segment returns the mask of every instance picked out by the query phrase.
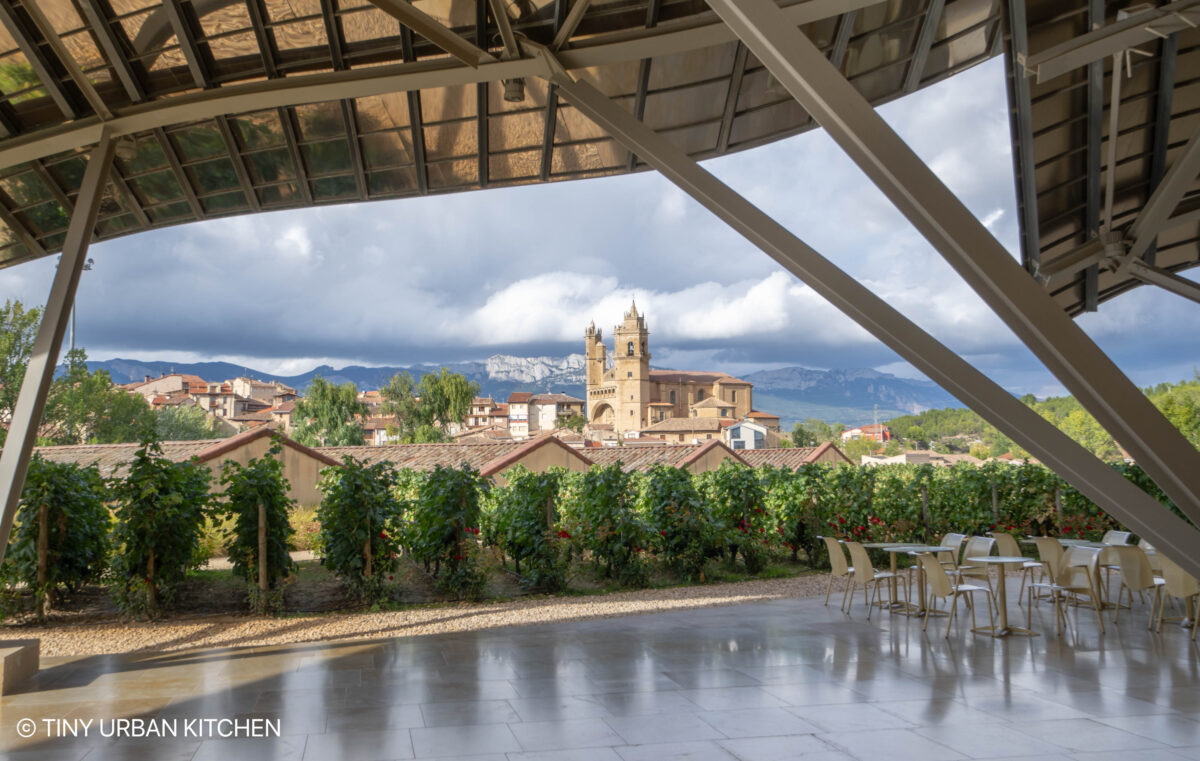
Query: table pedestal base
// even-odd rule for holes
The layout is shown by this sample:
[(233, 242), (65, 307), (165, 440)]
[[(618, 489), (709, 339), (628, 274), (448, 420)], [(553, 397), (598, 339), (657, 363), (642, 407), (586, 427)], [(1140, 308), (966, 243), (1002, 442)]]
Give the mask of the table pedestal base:
[(972, 632), (983, 634), (996, 638), (1001, 638), (1009, 636), (1019, 636), (1032, 637), (1039, 636), (1038, 633), (1026, 628), (1013, 626), (997, 626), (980, 626), (972, 628)]

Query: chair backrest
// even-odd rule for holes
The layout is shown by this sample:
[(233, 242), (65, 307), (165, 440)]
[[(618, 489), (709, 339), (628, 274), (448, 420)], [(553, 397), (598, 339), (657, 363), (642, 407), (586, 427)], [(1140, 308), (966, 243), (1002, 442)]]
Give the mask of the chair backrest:
[(1167, 594), (1176, 597), (1185, 598), (1200, 594), (1200, 582), (1193, 576), (1185, 571), (1171, 559), (1161, 553), (1158, 553), (1158, 560), (1161, 565)]
[(1105, 533), (1101, 540), (1102, 543), (1112, 545), (1127, 545), (1131, 536), (1131, 532), (1110, 530)]
[(1057, 574), (1062, 562), (1064, 554), (1064, 548), (1058, 539), (1047, 537), (1033, 537), (1041, 561), (1046, 565), (1051, 581), (1056, 583)]
[(1140, 538), (1137, 543), (1137, 546), (1147, 552), (1154, 551), (1155, 547), (1151, 544), (1144, 538)]
[(949, 557), (945, 557), (947, 553), (938, 553), (939, 560), (948, 560), (958, 564), (959, 552), (966, 537), (966, 534), (952, 533), (947, 533), (942, 538), (939, 544), (949, 550)]
[(1064, 551), (1057, 571), (1054, 575), (1054, 583), (1073, 592), (1091, 595), (1093, 592), (1093, 580), (1100, 553), (1095, 548), (1077, 547), (1070, 547)]
[(854, 569), (854, 577), (857, 582), (861, 583), (874, 580), (875, 572), (865, 548), (858, 542), (847, 541), (846, 546), (849, 551), (851, 563)]
[(924, 570), (930, 593), (935, 597), (943, 598), (952, 593), (952, 585), (944, 568), (936, 558), (931, 553), (923, 553), (917, 556)]
[(992, 537), (971, 536), (967, 541), (967, 544), (963, 552), (962, 557), (965, 562), (969, 563), (969, 558), (979, 556), (986, 556), (990, 554), (995, 541)]
[(1149, 561), (1144, 550), (1137, 546), (1116, 546), (1111, 550), (1117, 554), (1122, 583), (1127, 587), (1133, 590), (1141, 590), (1155, 587), (1154, 576)]
[(995, 541), (998, 554), (1008, 556), (1022, 556), (1022, 551), (1017, 540), (1013, 535), (1005, 533), (993, 533), (992, 537)]
[(842, 546), (837, 540), (830, 537), (821, 537), (825, 543), (828, 551), (832, 572), (834, 576), (845, 576), (848, 572), (848, 565), (846, 559), (845, 552)]

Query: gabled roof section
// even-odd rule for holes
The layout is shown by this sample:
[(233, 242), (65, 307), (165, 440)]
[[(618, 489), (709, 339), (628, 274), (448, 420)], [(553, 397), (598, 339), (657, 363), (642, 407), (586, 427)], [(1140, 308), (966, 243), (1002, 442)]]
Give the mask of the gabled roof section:
[(746, 465), (749, 464), (735, 452), (718, 439), (714, 439), (694, 448), (695, 450), (676, 463), (676, 467), (681, 468), (685, 468), (697, 462), (710, 453), (714, 451), (718, 451), (724, 454), (727, 459), (739, 464)]
[(690, 409), (706, 409), (715, 408), (719, 409), (724, 408), (735, 408), (736, 404), (726, 401), (715, 396), (710, 396), (702, 400), (691, 405)]
[(480, 475), (486, 477), (493, 475), (507, 469), (543, 447), (552, 447), (557, 448), (567, 453), (587, 468), (594, 463), (575, 449), (569, 446), (554, 436), (543, 436), (529, 441), (485, 464), (480, 470)]
[(337, 466), (341, 463), (328, 455), (294, 441), (285, 435), (265, 426), (259, 426), (218, 442), (201, 451), (195, 455), (201, 462), (206, 462), (222, 456), (263, 437), (275, 437), (281, 445), (302, 453), (319, 461), (328, 466)]

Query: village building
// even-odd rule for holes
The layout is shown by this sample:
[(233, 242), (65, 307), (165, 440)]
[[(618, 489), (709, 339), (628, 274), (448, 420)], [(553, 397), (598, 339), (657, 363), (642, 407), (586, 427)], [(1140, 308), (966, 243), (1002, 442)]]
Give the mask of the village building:
[(203, 379), (198, 376), (187, 374), (169, 373), (171, 374), (162, 374), (156, 378), (146, 375), (142, 382), (137, 382), (122, 384), (119, 387), (131, 393), (136, 393), (142, 396), (150, 403), (157, 396), (169, 396), (187, 392), (192, 385), (206, 383)]
[(513, 392), (509, 397), (507, 402), (508, 414), (508, 424), (509, 432), (513, 439), (522, 440), (529, 438), (530, 433), (529, 414), (530, 403), (533, 395), (529, 392)]
[(557, 429), (559, 419), (577, 415), (581, 417), (585, 415), (585, 401), (568, 395), (560, 393), (533, 394), (529, 406), (530, 433), (550, 431)]
[(848, 428), (841, 433), (841, 439), (843, 443), (853, 440), (869, 440), (884, 443), (892, 439), (892, 433), (889, 427), (883, 424), (870, 424), (852, 428)]
[(277, 381), (260, 381), (244, 377), (238, 377), (229, 382), (232, 392), (238, 396), (259, 401), (268, 406), (276, 406), (285, 402), (294, 401), (300, 397), (297, 390)]

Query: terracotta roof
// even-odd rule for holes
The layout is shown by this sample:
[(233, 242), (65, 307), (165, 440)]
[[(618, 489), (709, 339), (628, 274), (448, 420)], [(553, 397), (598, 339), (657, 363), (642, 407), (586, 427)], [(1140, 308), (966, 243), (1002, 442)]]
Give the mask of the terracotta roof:
[(288, 401), (276, 406), (272, 411), (275, 414), (284, 414), (291, 413), (294, 409), (295, 405), (295, 401)]
[(411, 468), (421, 470), (432, 470), (435, 466), (458, 467), (464, 462), (477, 469), (523, 445), (515, 442), (499, 442), (473, 443), (406, 444), (382, 446), (363, 446), (321, 447), (316, 450), (335, 459), (348, 455), (370, 464), (383, 461), (392, 462), (397, 468)]
[[(686, 418), (668, 418), (647, 428), (643, 429), (643, 433), (686, 433), (690, 432), (713, 433), (722, 429), (722, 420), (714, 417), (688, 417)], [(726, 422), (736, 422), (731, 420)]]
[(496, 474), (512, 466), (531, 453), (545, 446), (557, 447), (569, 453), (582, 464), (590, 467), (592, 461), (554, 436), (544, 436), (529, 441), (485, 464), (480, 470), (480, 475), (486, 477)]
[(753, 410), (746, 415), (747, 418), (756, 419), (779, 419), (780, 416), (769, 413)]
[(566, 403), (583, 404), (584, 400), (560, 393), (554, 393), (552, 394), (538, 394), (533, 396), (531, 400), (534, 403), (544, 404), (555, 403)]
[(721, 372), (661, 370), (651, 370), (649, 374), (651, 381), (659, 383), (679, 383), (683, 384), (692, 383), (704, 384), (721, 383), (727, 385), (753, 385), (745, 381)]
[(396, 425), (398, 421), (393, 417), (371, 417), (366, 420), (362, 426), (364, 431), (381, 430), (385, 430), (390, 425)]
[(532, 399), (533, 395), (531, 392), (512, 392), (508, 398), (508, 404), (518, 404), (527, 403)]
[(674, 466), (701, 447), (693, 445), (664, 445), (660, 446), (607, 447), (587, 449), (587, 457), (598, 465), (606, 466), (618, 463), (627, 471), (647, 471), (653, 467), (661, 464)]
[(720, 450), (730, 459), (737, 463), (744, 464), (749, 464), (731, 449), (719, 440), (711, 440), (695, 448), (693, 452), (677, 462), (675, 467), (684, 468), (694, 463), (714, 449)]
[(489, 406), (494, 404), (494, 399), (491, 397), (474, 397), (472, 403), (473, 406), (482, 406), (486, 405)]
[[(94, 464), (98, 465), (102, 475), (109, 477), (122, 474), (126, 471), (136, 452), (141, 447), (140, 443), (121, 443), (123, 444), (76, 445), (36, 447), (34, 451), (50, 461), (60, 463), (71, 463), (86, 466)], [(211, 439), (202, 441), (160, 442), (163, 456), (175, 462), (187, 461), (201, 453), (212, 445)]]
[(794, 470), (803, 464), (815, 462), (830, 449), (838, 456), (847, 463), (854, 464), (841, 450), (829, 441), (818, 446), (812, 447), (797, 447), (742, 450), (738, 452), (739, 456), (750, 465), (757, 467), (764, 465), (786, 468)]
[(690, 407), (693, 409), (718, 408), (733, 408), (737, 405), (723, 400), (718, 397), (710, 396), (703, 400), (695, 403)]
[(336, 459), (299, 443), (282, 434), (264, 426), (259, 426), (223, 440), (211, 445), (196, 455), (199, 460), (203, 462), (219, 457), (259, 438), (266, 436), (276, 436), (282, 445), (305, 454), (327, 465), (335, 466), (340, 464)]

